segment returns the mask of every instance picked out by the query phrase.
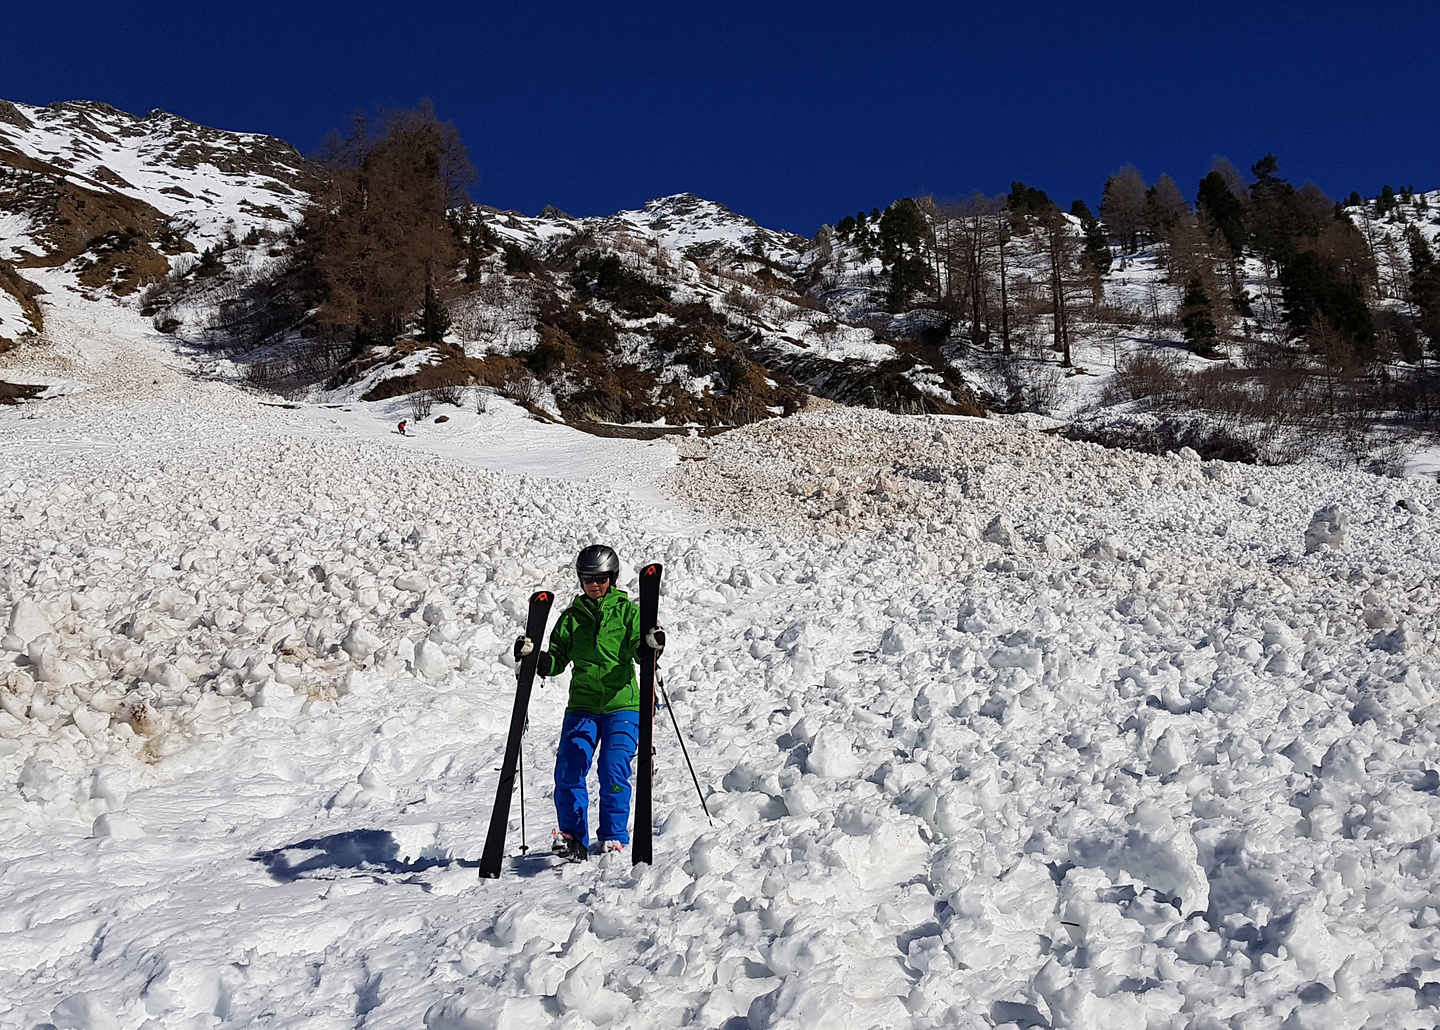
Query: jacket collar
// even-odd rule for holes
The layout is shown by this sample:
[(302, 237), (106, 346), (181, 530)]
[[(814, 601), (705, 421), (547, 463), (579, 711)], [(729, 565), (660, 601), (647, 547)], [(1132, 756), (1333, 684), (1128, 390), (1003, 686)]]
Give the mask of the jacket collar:
[(574, 606), (590, 615), (602, 615), (611, 608), (622, 601), (628, 601), (628, 594), (623, 590), (613, 585), (605, 595), (597, 601), (592, 601), (583, 592), (576, 595)]

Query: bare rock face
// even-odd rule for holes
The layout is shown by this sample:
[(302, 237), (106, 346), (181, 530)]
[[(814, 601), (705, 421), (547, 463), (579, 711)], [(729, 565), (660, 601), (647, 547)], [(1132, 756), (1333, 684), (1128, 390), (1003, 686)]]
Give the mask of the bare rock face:
[(1310, 555), (1324, 545), (1336, 550), (1348, 549), (1349, 536), (1349, 518), (1337, 505), (1329, 505), (1314, 514), (1304, 536), (1305, 552)]

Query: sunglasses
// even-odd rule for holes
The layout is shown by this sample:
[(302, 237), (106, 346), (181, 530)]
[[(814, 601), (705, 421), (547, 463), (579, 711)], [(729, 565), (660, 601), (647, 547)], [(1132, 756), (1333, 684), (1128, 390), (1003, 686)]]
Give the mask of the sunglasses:
[(580, 580), (582, 584), (589, 585), (609, 582), (611, 577), (606, 573), (601, 575), (580, 575)]

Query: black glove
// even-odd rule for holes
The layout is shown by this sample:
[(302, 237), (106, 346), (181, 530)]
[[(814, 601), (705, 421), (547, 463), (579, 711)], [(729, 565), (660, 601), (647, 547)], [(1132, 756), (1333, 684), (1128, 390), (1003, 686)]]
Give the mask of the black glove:
[(518, 662), (534, 650), (534, 642), (528, 636), (522, 635), (516, 639), (513, 650), (514, 659)]
[(662, 654), (665, 648), (666, 640), (665, 632), (662, 626), (657, 624), (645, 634), (644, 641), (653, 651), (657, 658)]
[(551, 658), (548, 652), (542, 651), (538, 656), (536, 672), (543, 678), (550, 676), (552, 669), (552, 663)]

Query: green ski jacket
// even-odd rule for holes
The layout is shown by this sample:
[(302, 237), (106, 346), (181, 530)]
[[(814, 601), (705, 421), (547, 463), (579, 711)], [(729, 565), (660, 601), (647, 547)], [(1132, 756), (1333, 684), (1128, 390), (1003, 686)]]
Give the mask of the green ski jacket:
[(639, 709), (639, 693), (636, 672), (636, 652), (640, 643), (639, 608), (624, 591), (613, 586), (599, 601), (592, 601), (581, 593), (560, 616), (551, 634), (547, 651), (551, 662), (549, 675), (554, 676), (573, 663), (567, 711), (600, 714)]

